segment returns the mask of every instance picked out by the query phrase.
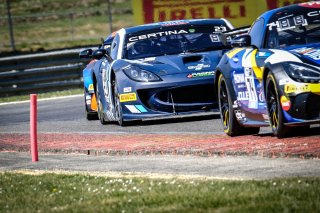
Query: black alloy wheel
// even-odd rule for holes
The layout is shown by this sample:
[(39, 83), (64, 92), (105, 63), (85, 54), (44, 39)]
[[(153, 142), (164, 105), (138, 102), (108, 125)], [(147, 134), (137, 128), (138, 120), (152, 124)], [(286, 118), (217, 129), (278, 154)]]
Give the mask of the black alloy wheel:
[(240, 125), (235, 116), (234, 110), (232, 105), (232, 101), (230, 95), (229, 89), (227, 85), (226, 81), (222, 73), (219, 77), (218, 84), (218, 95), (219, 107), (221, 122), (223, 126), (224, 131), (227, 135), (232, 136), (244, 135), (251, 134), (255, 134), (259, 133), (260, 129), (259, 127), (245, 127), (241, 125)]
[(97, 84), (96, 89), (96, 93), (97, 103), (98, 113), (98, 117), (100, 121), (101, 124), (105, 125), (108, 122), (105, 119), (104, 115), (103, 108), (101, 101), (101, 99), (99, 89)]
[(285, 137), (288, 133), (290, 129), (290, 128), (284, 125), (284, 119), (279, 98), (278, 88), (273, 74), (269, 73), (267, 76), (266, 83), (266, 99), (269, 117), (270, 119), (270, 125), (272, 129), (272, 132), (276, 137), (281, 138)]

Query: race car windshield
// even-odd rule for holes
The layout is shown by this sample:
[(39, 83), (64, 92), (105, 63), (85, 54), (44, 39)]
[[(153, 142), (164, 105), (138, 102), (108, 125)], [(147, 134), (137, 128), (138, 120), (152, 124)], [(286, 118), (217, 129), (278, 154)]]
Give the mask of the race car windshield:
[[(208, 51), (216, 49), (223, 49), (226, 45), (225, 41), (220, 37), (221, 33), (216, 32), (212, 30), (205, 32), (202, 30), (189, 29), (185, 30), (167, 31), (170, 32), (174, 32), (170, 35), (166, 35), (166, 33), (159, 34), (153, 33), (130, 37), (126, 46), (126, 59), (138, 59), (166, 55), (171, 55), (189, 52), (193, 52)], [(222, 30), (225, 31), (226, 27)]]
[(316, 43), (320, 42), (320, 18), (311, 18), (304, 15), (293, 15), (286, 18), (280, 18), (276, 21), (272, 22), (267, 25), (268, 27), (266, 37), (266, 41), (265, 46), (268, 48), (285, 48), (289, 46), (296, 45), (304, 45)]

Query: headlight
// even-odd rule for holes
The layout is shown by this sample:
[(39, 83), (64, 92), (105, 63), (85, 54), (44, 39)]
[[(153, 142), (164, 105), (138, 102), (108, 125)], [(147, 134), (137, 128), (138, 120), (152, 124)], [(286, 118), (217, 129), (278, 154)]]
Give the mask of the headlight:
[(284, 68), (286, 72), (292, 79), (297, 81), (300, 82), (311, 83), (315, 83), (319, 82), (320, 84), (320, 70), (311, 66), (306, 65), (302, 64), (294, 63), (284, 63)]
[(151, 72), (144, 70), (136, 66), (133, 66), (129, 65), (123, 69), (124, 73), (131, 79), (135, 81), (144, 82), (150, 82), (161, 81), (160, 77), (159, 77)]

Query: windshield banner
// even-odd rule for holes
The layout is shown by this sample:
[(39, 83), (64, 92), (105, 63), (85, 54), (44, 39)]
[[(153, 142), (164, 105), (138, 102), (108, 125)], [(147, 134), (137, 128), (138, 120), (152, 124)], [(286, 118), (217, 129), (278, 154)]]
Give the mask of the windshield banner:
[(268, 10), (296, 3), (308, 2), (306, 0), (132, 0), (132, 5), (135, 21), (137, 25), (141, 24), (166, 21), (171, 20), (193, 19), (206, 18), (226, 18), (236, 27), (250, 25), (259, 15)]

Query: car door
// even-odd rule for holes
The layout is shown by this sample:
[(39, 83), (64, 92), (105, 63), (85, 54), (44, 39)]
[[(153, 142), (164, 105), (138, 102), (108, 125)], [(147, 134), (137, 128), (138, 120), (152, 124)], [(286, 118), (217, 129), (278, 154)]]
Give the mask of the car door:
[(266, 49), (263, 48), (264, 32), (264, 19), (260, 18), (253, 24), (249, 33), (251, 40), (250, 44), (241, 47), (233, 50), (229, 55), (232, 72), (230, 73), (237, 102), (236, 106), (243, 111), (236, 110), (236, 117), (240, 120), (246, 120), (262, 122), (268, 120), (267, 109), (265, 101), (263, 86), (263, 72), (264, 62), (268, 55)]

